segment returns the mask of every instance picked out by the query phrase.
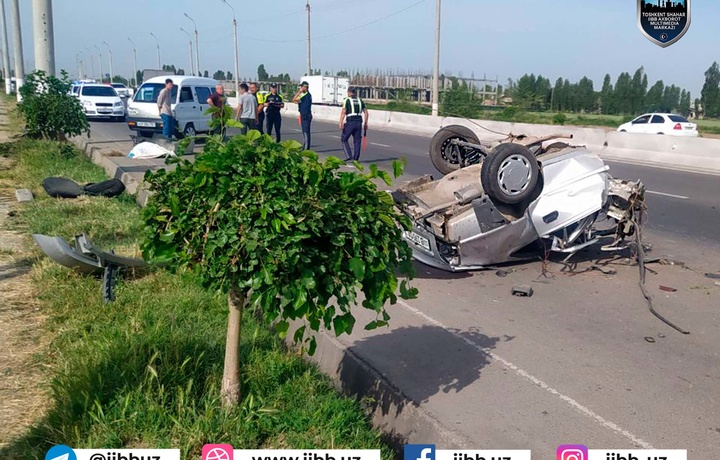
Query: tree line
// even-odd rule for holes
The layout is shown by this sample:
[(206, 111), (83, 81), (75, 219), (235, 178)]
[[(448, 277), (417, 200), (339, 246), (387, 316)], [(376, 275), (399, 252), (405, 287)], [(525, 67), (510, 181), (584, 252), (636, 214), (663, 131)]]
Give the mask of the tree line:
[[(558, 78), (554, 84), (542, 75), (526, 74), (516, 81), (510, 80), (505, 94), (512, 98), (512, 105), (525, 110), (585, 113), (593, 113), (607, 115), (633, 115), (645, 112), (674, 112), (688, 116), (693, 108), (693, 103), (690, 92), (675, 85), (667, 85), (661, 80), (650, 86), (644, 68), (640, 67), (632, 76), (627, 72), (620, 73), (613, 85), (612, 77), (608, 73), (604, 78), (601, 89), (596, 91), (592, 80), (586, 77), (575, 83), (571, 83), (568, 79)], [(720, 103), (720, 69), (718, 69), (718, 99)], [(695, 104), (696, 112), (700, 101), (696, 99)]]

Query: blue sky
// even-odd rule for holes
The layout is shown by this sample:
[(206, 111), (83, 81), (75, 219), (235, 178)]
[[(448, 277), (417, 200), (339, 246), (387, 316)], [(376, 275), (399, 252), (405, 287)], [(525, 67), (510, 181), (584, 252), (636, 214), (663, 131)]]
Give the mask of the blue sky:
[[(441, 71), (448, 73), (499, 78), (502, 84), (525, 73), (542, 74), (553, 81), (561, 76), (575, 82), (586, 75), (600, 88), (605, 73), (610, 73), (614, 81), (620, 72), (645, 67), (651, 85), (658, 79), (691, 90), (693, 98), (699, 97), (707, 68), (720, 57), (717, 53), (717, 20), (720, 16), (720, 1), (692, 1), (692, 25), (680, 41), (665, 49), (651, 43), (638, 30), (636, 17), (637, 5), (634, 0), (553, 0), (443, 0)], [(115, 73), (132, 74), (132, 49), (127, 37), (132, 37), (138, 45), (138, 64), (140, 68), (156, 68), (155, 42), (149, 34), (152, 30), (159, 37), (163, 63), (189, 68), (187, 37), (180, 31), (180, 27), (192, 30), (192, 23), (182, 14), (188, 12), (197, 22), (200, 35), (200, 55), (202, 70), (232, 70), (234, 66), (231, 11), (221, 0), (54, 0), (56, 56), (58, 66), (75, 72), (76, 53), (107, 41), (113, 47)], [(313, 43), (313, 67), (325, 70), (356, 69), (431, 70), (433, 61), (435, 0), (425, 0), (406, 11), (355, 31), (339, 33), (379, 19), (417, 3), (420, 0), (311, 0), (313, 12), (312, 35), (318, 37)], [(270, 74), (287, 73), (298, 79), (305, 72), (306, 58), (304, 0), (229, 0), (238, 13), (241, 46), (240, 75), (253, 78), (259, 64), (264, 63)], [(33, 67), (31, 1), (21, 0), (26, 67)], [(104, 52), (104, 67), (108, 69), (107, 56)]]

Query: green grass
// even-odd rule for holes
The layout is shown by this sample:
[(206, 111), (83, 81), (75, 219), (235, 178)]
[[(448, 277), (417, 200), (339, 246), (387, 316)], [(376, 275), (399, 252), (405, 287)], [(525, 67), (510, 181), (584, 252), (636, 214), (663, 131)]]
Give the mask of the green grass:
[[(380, 448), (386, 460), (395, 455), (369, 423), (360, 403), (337, 394), (329, 379), (295, 353), (289, 353), (269, 328), (247, 313), (244, 318), (241, 350), (243, 403), (231, 412), (221, 409), (219, 390), (222, 376), (227, 309), (225, 298), (202, 289), (190, 273), (174, 275), (159, 269), (143, 275), (126, 273), (117, 290), (117, 302), (104, 307), (98, 279), (82, 276), (56, 265), (39, 255), (32, 272), (52, 340), (46, 354), (37, 358), (48, 367), (51, 403), (44, 418), (38, 421), (23, 438), (0, 450), (0, 458), (27, 459), (43, 458), (49, 446), (60, 443), (79, 448), (180, 448), (183, 458), (199, 458), (203, 443), (229, 443), (238, 448)], [(69, 237), (85, 230), (102, 247), (118, 246), (128, 253), (137, 253), (142, 222), (131, 198), (114, 199), (90, 198), (62, 201), (44, 197), (38, 183), (48, 175), (61, 175), (81, 182), (103, 179), (102, 171), (79, 154), (73, 155), (51, 143), (22, 141), (4, 152), (17, 161), (13, 169), (0, 172), (0, 183), (27, 187), (36, 192), (36, 201), (23, 208), (17, 220), (30, 233), (40, 232)]]

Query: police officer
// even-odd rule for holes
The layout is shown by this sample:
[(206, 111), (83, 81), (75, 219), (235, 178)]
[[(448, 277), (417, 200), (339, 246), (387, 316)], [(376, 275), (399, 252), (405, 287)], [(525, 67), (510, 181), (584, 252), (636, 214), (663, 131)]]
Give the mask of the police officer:
[(278, 94), (278, 88), (276, 83), (271, 83), (271, 92), (265, 100), (267, 127), (267, 134), (272, 136), (273, 127), (276, 133), (276, 141), (281, 142), (281, 129), (282, 121), (281, 110), (284, 106), (284, 102), (282, 96)]
[(258, 92), (258, 87), (256, 83), (251, 83), (249, 87), (249, 91), (256, 99), (258, 104), (257, 111), (257, 117), (256, 128), (262, 134), (264, 133), (265, 119), (265, 103), (266, 95)]
[(312, 105), (312, 96), (308, 90), (309, 86), (308, 82), (303, 81), (298, 92), (293, 99), (294, 103), (298, 104), (301, 122), (301, 126), (304, 140), (303, 145), (303, 150), (309, 150), (311, 145), (311, 137)]
[[(355, 88), (349, 88), (347, 92), (348, 96), (344, 101), (340, 119), (340, 128), (342, 132), (341, 140), (347, 161), (355, 161), (359, 160), (361, 149), (363, 129), (367, 130), (368, 122), (368, 111), (363, 100), (357, 97)], [(352, 135), (354, 143), (354, 155), (349, 143), (349, 139)], [(364, 127), (363, 124), (363, 114), (364, 116)]]

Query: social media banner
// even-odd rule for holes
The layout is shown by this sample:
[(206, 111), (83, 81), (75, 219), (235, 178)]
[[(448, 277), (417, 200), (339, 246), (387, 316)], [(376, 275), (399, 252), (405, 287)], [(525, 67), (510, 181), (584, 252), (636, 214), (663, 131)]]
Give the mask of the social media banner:
[(73, 449), (64, 445), (55, 445), (46, 453), (45, 460), (180, 460), (180, 449)]
[(288, 449), (278, 450), (263, 449), (257, 450), (240, 450), (236, 449), (232, 451), (232, 457), (206, 457), (204, 454), (202, 460), (381, 460), (381, 452), (379, 449), (375, 450), (331, 450), (327, 449), (299, 450)]
[(562, 445), (558, 447), (556, 460), (687, 460), (687, 450), (671, 449), (666, 449), (662, 450), (658, 449), (589, 449), (583, 445)]
[(404, 460), (531, 460), (531, 450), (458, 450), (436, 449), (434, 444), (407, 444), (404, 449)]

